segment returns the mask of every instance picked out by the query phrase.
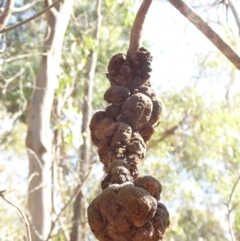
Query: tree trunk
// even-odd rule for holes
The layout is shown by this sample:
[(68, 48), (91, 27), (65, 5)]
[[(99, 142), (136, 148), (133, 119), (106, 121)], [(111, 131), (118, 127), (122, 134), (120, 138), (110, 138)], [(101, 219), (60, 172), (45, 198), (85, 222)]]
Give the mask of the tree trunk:
[[(91, 144), (89, 126), (92, 114), (92, 96), (94, 75), (96, 67), (97, 59), (97, 50), (99, 43), (100, 32), (101, 20), (101, 0), (97, 0), (95, 13), (96, 19), (96, 26), (93, 37), (95, 41), (95, 48), (91, 50), (89, 57), (87, 68), (87, 73), (85, 82), (84, 87), (84, 99), (82, 111), (83, 118), (82, 121), (82, 128), (81, 130), (83, 139), (83, 143), (80, 149), (80, 172), (79, 174), (81, 183), (83, 183), (91, 167), (90, 154), (90, 148)], [(74, 212), (72, 220), (73, 226), (70, 238), (71, 241), (87, 241), (87, 205), (86, 201), (85, 196), (82, 190), (77, 196), (74, 203)]]
[(54, 91), (58, 84), (57, 75), (61, 57), (61, 50), (64, 36), (69, 20), (72, 7), (72, 0), (65, 0), (56, 7), (46, 12), (47, 20), (47, 29), (48, 29), (43, 49), (43, 54), (36, 78), (33, 95), (29, 104), (28, 115), (28, 128), (26, 140), (26, 146), (28, 151), (29, 161), (29, 175), (28, 198), (28, 207), (32, 229), (31, 228), (32, 241), (36, 241), (45, 240), (48, 236), (51, 226), (51, 175), (52, 157), (51, 153), (52, 145), (52, 134), (50, 130), (50, 116), (54, 95)]

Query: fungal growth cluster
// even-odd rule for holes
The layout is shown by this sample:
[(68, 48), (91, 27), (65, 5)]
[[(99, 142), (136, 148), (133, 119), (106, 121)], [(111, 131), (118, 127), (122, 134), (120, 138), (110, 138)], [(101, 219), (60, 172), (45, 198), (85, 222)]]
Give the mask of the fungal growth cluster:
[(122, 54), (118, 54), (112, 57), (108, 65), (108, 72), (107, 77), (110, 82), (110, 88), (104, 93), (104, 98), (109, 104), (105, 111), (96, 112), (93, 116), (90, 125), (91, 136), (93, 144), (97, 146), (100, 160), (103, 164), (106, 175), (101, 184), (102, 191), (90, 204), (88, 208), (88, 220), (91, 230), (98, 240), (103, 241), (155, 241), (163, 239), (163, 235), (166, 229), (169, 225), (169, 214), (165, 206), (159, 201), (162, 189), (160, 182), (152, 176), (140, 176), (139, 165), (145, 156), (146, 150), (146, 143), (151, 137), (158, 124), (162, 109), (161, 103), (151, 87), (150, 80), (151, 66), (152, 56), (145, 48), (137, 46), (136, 51), (128, 51), (127, 55)]
[(106, 176), (101, 183), (102, 191), (91, 203), (88, 209), (88, 219), (90, 227), (94, 235), (101, 241), (156, 241), (163, 238), (164, 233), (169, 224), (169, 215), (165, 206), (159, 202), (162, 189), (161, 185), (158, 180), (151, 176), (143, 176), (139, 175), (139, 165), (145, 155), (146, 149), (146, 143), (152, 135), (160, 117), (162, 108), (161, 103), (157, 98), (155, 93), (150, 84), (151, 61), (152, 59), (150, 53), (143, 47), (138, 50), (133, 58), (128, 55), (118, 54), (112, 57), (109, 63), (107, 76), (112, 86), (105, 93), (104, 98), (110, 105), (103, 111), (96, 112), (92, 118), (90, 126), (92, 142), (98, 147), (98, 154), (106, 172)]

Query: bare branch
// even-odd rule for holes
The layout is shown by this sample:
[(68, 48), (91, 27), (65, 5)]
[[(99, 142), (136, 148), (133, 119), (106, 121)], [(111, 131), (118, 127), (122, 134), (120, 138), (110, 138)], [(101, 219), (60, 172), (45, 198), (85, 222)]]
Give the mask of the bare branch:
[(132, 27), (129, 46), (128, 53), (130, 56), (134, 55), (135, 53), (138, 49), (141, 43), (141, 38), (143, 26), (145, 19), (147, 13), (150, 6), (152, 2), (152, 0), (144, 0), (141, 5), (138, 11), (134, 22)]
[[(62, 230), (63, 236), (64, 234), (65, 241), (69, 241), (70, 239), (69, 234), (66, 230), (66, 228), (64, 224), (61, 219), (61, 218), (58, 219), (59, 223), (59, 224)], [(53, 211), (56, 216), (57, 216), (56, 208), (54, 204), (53, 206)]]
[(12, 13), (17, 13), (25, 11), (34, 6), (36, 3), (44, 1), (45, 0), (35, 0), (31, 2), (26, 4), (23, 6), (15, 8), (12, 9)]
[(31, 238), (29, 225), (28, 221), (23, 211), (16, 205), (10, 201), (6, 198), (5, 197), (3, 194), (3, 192), (5, 192), (5, 190), (3, 191), (0, 191), (0, 197), (7, 203), (15, 208), (18, 215), (22, 221), (24, 223), (25, 223), (26, 228), (27, 232), (27, 240), (30, 241), (31, 241)]
[(6, 26), (11, 15), (11, 9), (13, 8), (15, 1), (16, 0), (7, 0), (7, 2), (2, 14), (0, 16), (0, 29), (2, 29)]
[(44, 9), (38, 13), (29, 18), (18, 23), (14, 25), (12, 25), (8, 27), (4, 28), (0, 30), (0, 33), (4, 33), (19, 27), (22, 25), (27, 23), (38, 17), (50, 9), (54, 7), (62, 1), (64, 0), (58, 0), (52, 4)]
[(195, 13), (193, 9), (189, 6), (182, 0), (168, 0), (177, 10), (196, 26), (213, 44), (221, 51), (236, 68), (240, 70), (240, 58), (238, 54), (217, 34), (197, 13)]

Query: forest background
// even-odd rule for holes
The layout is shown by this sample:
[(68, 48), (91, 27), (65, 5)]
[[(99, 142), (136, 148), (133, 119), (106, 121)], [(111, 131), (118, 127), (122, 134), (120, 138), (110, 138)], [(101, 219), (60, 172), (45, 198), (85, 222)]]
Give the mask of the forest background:
[[(87, 225), (86, 209), (89, 203), (100, 190), (99, 182), (103, 177), (102, 164), (98, 162), (96, 150), (91, 144), (88, 127), (89, 121), (94, 111), (104, 108), (107, 104), (103, 99), (103, 94), (110, 84), (105, 76), (108, 62), (113, 54), (127, 52), (130, 30), (140, 1), (136, 0), (74, 1), (64, 0), (62, 4), (32, 21), (1, 35), (0, 44), (0, 96), (1, 100), (0, 113), (0, 190), (6, 190), (4, 196), (23, 210), (30, 224), (33, 241), (46, 240), (95, 240)], [(166, 1), (154, 1), (151, 6), (146, 21), (143, 34), (144, 46), (150, 50), (153, 56), (153, 70), (152, 79), (153, 87), (164, 104), (163, 115), (159, 127), (148, 145), (147, 155), (142, 165), (142, 173), (148, 173), (158, 178), (163, 186), (162, 199), (170, 211), (171, 224), (165, 235), (165, 240), (184, 241), (211, 241), (240, 240), (240, 210), (239, 206), (240, 194), (240, 106), (240, 73), (203, 34)], [(187, 1), (236, 52), (240, 51), (239, 37), (240, 29), (240, 1), (191, 0)], [(27, 240), (24, 222), (18, 217), (16, 210), (0, 199), (0, 241)], [(34, 0), (30, 2), (17, 0), (12, 6), (6, 24), (11, 25), (24, 20), (50, 5), (51, 1)], [(44, 91), (47, 99), (39, 106), (34, 106), (42, 97)], [(8, 1), (1, 1), (1, 12), (5, 11)], [(32, 120), (37, 116), (37, 124)], [(63, 23), (57, 19), (64, 19)]]

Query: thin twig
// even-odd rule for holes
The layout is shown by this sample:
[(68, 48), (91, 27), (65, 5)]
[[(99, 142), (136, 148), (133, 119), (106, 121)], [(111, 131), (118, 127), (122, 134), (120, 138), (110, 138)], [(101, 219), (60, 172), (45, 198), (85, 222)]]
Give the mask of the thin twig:
[(0, 30), (0, 33), (4, 33), (6, 32), (14, 29), (21, 26), (21, 25), (25, 24), (38, 17), (50, 9), (54, 7), (62, 1), (64, 0), (57, 0), (57, 1), (45, 8), (43, 10), (29, 18), (18, 23), (14, 25), (12, 25), (8, 27), (4, 28)]
[(84, 186), (91, 172), (92, 168), (92, 166), (91, 166), (88, 171), (88, 172), (82, 182), (82, 183), (77, 186), (74, 192), (71, 197), (61, 210), (58, 214), (56, 218), (52, 221), (52, 224), (51, 229), (47, 238), (46, 241), (49, 240), (50, 237), (51, 239), (51, 235), (56, 223), (67, 208), (71, 203), (73, 200), (80, 192)]
[(31, 53), (29, 54), (24, 54), (11, 57), (4, 59), (0, 64), (0, 66), (5, 65), (3, 64), (7, 63), (17, 60), (25, 58), (39, 56), (43, 56), (47, 54), (43, 53)]
[(239, 30), (239, 36), (240, 34), (240, 18), (238, 13), (236, 9), (235, 2), (234, 0), (228, 0), (228, 4), (232, 12), (236, 22), (237, 26)]
[(240, 180), (240, 175), (239, 175), (233, 186), (229, 197), (228, 203), (229, 207), (232, 201), (232, 198), (234, 194), (236, 188)]
[(168, 0), (175, 8), (191, 22), (212, 42), (228, 59), (236, 68), (240, 70), (240, 58), (238, 54), (217, 34), (197, 13), (189, 6), (188, 7), (187, 3), (182, 0)]
[(26, 148), (27, 152), (28, 155), (32, 155), (36, 160), (40, 168), (43, 170), (43, 165), (41, 161), (36, 152), (35, 152), (31, 149), (30, 148)]
[[(69, 233), (66, 231), (66, 228), (64, 224), (61, 219), (61, 218), (58, 219), (60, 227), (62, 230), (63, 235), (65, 239), (65, 241), (69, 241), (70, 239)], [(58, 216), (57, 215), (56, 209), (54, 204), (53, 206), (53, 211), (54, 215)]]
[(226, 203), (225, 204), (227, 208), (228, 213), (227, 214), (227, 219), (228, 223), (229, 231), (231, 238), (232, 241), (236, 241), (236, 240), (233, 230), (231, 223), (231, 219), (230, 217), (231, 213), (237, 205), (239, 203), (237, 203), (231, 208), (230, 208), (232, 201), (233, 196), (236, 188), (240, 180), (240, 175), (239, 175), (232, 188), (229, 198), (228, 202)]
[(143, 26), (148, 10), (152, 2), (152, 0), (144, 0), (141, 5), (138, 11), (133, 24), (131, 32), (130, 41), (128, 52), (128, 55), (132, 56), (135, 54), (139, 47), (141, 43), (141, 38)]
[(20, 7), (17, 7), (12, 9), (12, 13), (17, 13), (25, 11), (32, 7), (37, 3), (45, 0), (33, 0), (33, 1), (26, 4)]
[(6, 202), (10, 205), (14, 207), (15, 208), (18, 215), (22, 221), (24, 223), (25, 223), (26, 228), (27, 232), (27, 240), (30, 241), (31, 241), (31, 237), (29, 224), (27, 219), (24, 213), (18, 206), (14, 204), (6, 198), (3, 194), (3, 192), (5, 192), (5, 190), (3, 191), (0, 191), (0, 197)]
[(31, 228), (32, 231), (37, 237), (40, 241), (44, 241), (43, 237), (42, 236), (38, 231), (34, 225), (31, 218), (30, 214), (27, 214), (27, 217), (29, 221)]

